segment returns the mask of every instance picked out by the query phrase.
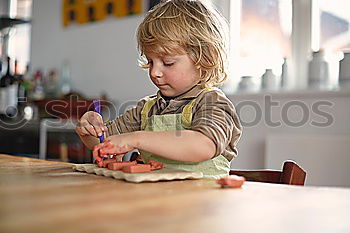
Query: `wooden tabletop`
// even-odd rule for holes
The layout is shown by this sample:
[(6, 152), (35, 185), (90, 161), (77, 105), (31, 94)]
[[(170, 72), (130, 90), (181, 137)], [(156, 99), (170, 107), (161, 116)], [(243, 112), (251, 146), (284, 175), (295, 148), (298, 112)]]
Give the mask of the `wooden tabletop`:
[(145, 233), (172, 232), (179, 233), (188, 232), (192, 233), (215, 232), (294, 232), (350, 232), (350, 189), (317, 187), (305, 187), (246, 182), (242, 189), (222, 189), (212, 180), (205, 179), (197, 180), (173, 181), (150, 183), (129, 183), (111, 178), (73, 171), (70, 163), (53, 162), (6, 155), (0, 155), (0, 233), (24, 232), (28, 233), (55, 232), (130, 232)]

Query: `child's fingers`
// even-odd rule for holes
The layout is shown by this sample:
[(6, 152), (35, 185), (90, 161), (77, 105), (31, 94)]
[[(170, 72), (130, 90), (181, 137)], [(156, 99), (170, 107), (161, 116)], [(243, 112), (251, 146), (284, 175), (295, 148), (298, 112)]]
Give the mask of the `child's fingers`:
[(116, 146), (109, 144), (107, 144), (101, 148), (100, 151), (101, 154), (106, 154), (110, 155), (113, 154), (117, 154), (118, 151)]
[(114, 145), (109, 142), (111, 141), (106, 140), (105, 141), (101, 143), (96, 145), (94, 148), (95, 149), (96, 149), (100, 150), (104, 148), (105, 149), (109, 149), (113, 148)]
[(96, 137), (99, 137), (96, 135), (98, 135), (93, 125), (88, 124), (88, 126), (87, 124), (84, 128), (86, 132), (87, 131), (89, 135)]
[(83, 121), (78, 122), (76, 129), (76, 132), (80, 135), (84, 136), (86, 135), (90, 135), (96, 137), (97, 137), (98, 133), (96, 131), (94, 126), (87, 121), (85, 120), (81, 120)]
[(91, 134), (83, 127), (81, 127), (77, 126), (76, 128), (76, 132), (80, 135), (82, 136), (89, 135)]
[(130, 151), (132, 149), (130, 149), (126, 146), (112, 145), (112, 146), (107, 144), (106, 146), (101, 148), (100, 150), (102, 154), (106, 153), (107, 154), (115, 154), (119, 155), (120, 154), (124, 154)]
[(113, 156), (116, 160), (118, 162), (122, 162), (122, 157), (123, 159), (124, 154), (119, 154), (121, 155), (117, 155)]
[(96, 161), (97, 165), (99, 168), (103, 168), (104, 167), (104, 163), (102, 159), (101, 161)]
[(81, 135), (90, 135), (95, 137), (102, 136), (102, 132), (106, 132), (107, 128), (104, 126), (102, 116), (96, 112), (90, 111), (86, 113), (85, 113), (79, 121), (77, 125), (77, 132)]
[(104, 142), (99, 144), (94, 147), (94, 152), (95, 152), (94, 156), (99, 157), (99, 159), (100, 159), (109, 155), (115, 155), (116, 158), (121, 161), (124, 154), (130, 151), (131, 149), (124, 145), (124, 146), (115, 145), (112, 143), (111, 143), (110, 139), (106, 139)]
[(115, 148), (115, 146), (108, 141), (99, 144), (95, 146), (93, 150), (94, 152), (94, 158), (101, 159), (101, 161), (103, 157), (108, 157), (108, 155), (113, 154), (114, 154)]
[(101, 162), (104, 156), (105, 157), (106, 157), (106, 153), (105, 155), (102, 151), (101, 153), (101, 148), (105, 147), (107, 145), (105, 144), (110, 144), (110, 142), (108, 139), (106, 142), (95, 145), (93, 149), (93, 155), (94, 159), (98, 162)]
[(95, 126), (93, 124), (93, 126), (96, 136), (102, 136), (103, 131), (101, 127)]
[(94, 112), (88, 115), (90, 116), (87, 117), (87, 121), (93, 126), (97, 136), (102, 136), (102, 132), (107, 131), (106, 127), (104, 126), (102, 116), (99, 114)]
[(93, 156), (96, 162), (98, 163), (102, 161), (102, 158), (100, 156), (99, 149), (95, 149), (95, 147), (93, 151)]

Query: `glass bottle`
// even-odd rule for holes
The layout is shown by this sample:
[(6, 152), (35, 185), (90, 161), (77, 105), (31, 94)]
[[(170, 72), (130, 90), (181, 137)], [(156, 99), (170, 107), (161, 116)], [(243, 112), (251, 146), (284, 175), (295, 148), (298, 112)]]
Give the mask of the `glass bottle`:
[(63, 64), (61, 74), (60, 91), (59, 91), (62, 96), (69, 94), (71, 91), (71, 76), (70, 67), (67, 61), (66, 60)]
[(32, 91), (31, 96), (32, 99), (38, 101), (36, 100), (41, 100), (45, 98), (44, 86), (43, 79), (43, 75), (41, 71), (39, 70), (37, 70), (34, 75), (33, 80), (33, 87)]
[(52, 98), (56, 97), (57, 83), (57, 73), (53, 68), (49, 73), (47, 77), (47, 79), (45, 83), (46, 95), (47, 97)]
[(6, 114), (6, 115), (11, 117), (15, 115), (17, 111), (18, 91), (18, 86), (15, 78), (11, 73), (11, 61), (10, 57), (7, 57), (7, 69), (6, 73), (0, 80), (1, 95), (1, 99), (0, 114)]

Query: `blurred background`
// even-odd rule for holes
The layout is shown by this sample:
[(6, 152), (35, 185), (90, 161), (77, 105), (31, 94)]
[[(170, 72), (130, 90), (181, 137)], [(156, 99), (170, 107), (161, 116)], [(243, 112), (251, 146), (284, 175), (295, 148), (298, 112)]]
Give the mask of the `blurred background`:
[[(308, 172), (307, 185), (350, 186), (350, 172), (347, 166), (350, 162), (350, 44), (350, 3), (346, 0), (205, 0), (228, 20), (230, 45), (229, 60), (229, 80), (222, 88), (235, 105), (244, 127), (243, 135), (239, 144), (239, 155), (231, 164), (232, 168), (269, 168), (280, 169), (284, 160), (293, 159)], [(0, 153), (79, 163), (91, 162), (91, 152), (83, 146), (74, 130), (76, 121), (85, 111), (93, 110), (92, 99), (101, 99), (104, 120), (112, 119), (134, 105), (142, 97), (155, 93), (156, 89), (148, 78), (147, 72), (138, 67), (139, 55), (136, 46), (135, 31), (146, 11), (159, 2), (150, 0), (53, 0), (0, 0), (1, 59), (0, 68)]]

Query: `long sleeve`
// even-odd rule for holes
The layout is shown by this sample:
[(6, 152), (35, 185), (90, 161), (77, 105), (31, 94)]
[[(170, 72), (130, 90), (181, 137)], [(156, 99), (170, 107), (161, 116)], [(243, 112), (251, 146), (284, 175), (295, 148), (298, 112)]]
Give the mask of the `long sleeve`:
[(231, 101), (219, 90), (212, 90), (214, 91), (209, 91), (200, 96), (196, 104), (193, 108), (193, 113), (192, 124), (190, 129), (196, 131), (200, 132), (210, 138), (216, 144), (216, 152), (215, 157), (221, 154), (224, 156), (230, 161), (237, 156), (237, 151), (236, 146), (240, 138), (242, 131), (242, 127), (235, 109)]
[(141, 112), (143, 108), (144, 105), (149, 98), (150, 97), (145, 97), (138, 102), (136, 106), (129, 109), (124, 113), (120, 115), (113, 120), (105, 122), (105, 126), (107, 127), (106, 137), (113, 135), (131, 132), (137, 131), (141, 129)]

